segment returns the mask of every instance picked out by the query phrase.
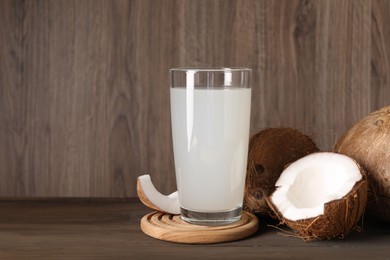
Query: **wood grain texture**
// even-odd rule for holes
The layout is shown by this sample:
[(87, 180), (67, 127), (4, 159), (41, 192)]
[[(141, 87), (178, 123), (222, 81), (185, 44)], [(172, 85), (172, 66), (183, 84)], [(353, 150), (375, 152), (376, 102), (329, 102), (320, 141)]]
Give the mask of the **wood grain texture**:
[(336, 139), (357, 120), (372, 111), (390, 103), (390, 28), (390, 3), (385, 0), (283, 0), (279, 1), (253, 0), (184, 0), (94, 0), (40, 0), (36, 1), (0, 0), (0, 196), (37, 196), (136, 197), (136, 176), (149, 172), (158, 189), (164, 193), (171, 193), (175, 188), (169, 104), (169, 68), (181, 66), (245, 66), (253, 69), (253, 88), (251, 134), (267, 127), (289, 126), (311, 135), (322, 149), (331, 149)]
[(306, 242), (294, 237), (289, 237), (281, 231), (267, 225), (273, 223), (265, 219), (260, 219), (260, 230), (252, 236), (238, 241), (208, 245), (187, 245), (157, 240), (146, 235), (140, 230), (140, 222), (143, 216), (151, 211), (135, 199), (126, 201), (82, 199), (56, 200), (51, 199), (44, 201), (0, 201), (0, 259), (7, 259), (151, 259), (155, 258), (176, 259), (229, 259), (356, 259), (385, 259), (389, 256), (390, 246), (389, 225), (368, 219), (364, 220), (364, 231), (360, 233), (354, 232), (344, 239)]

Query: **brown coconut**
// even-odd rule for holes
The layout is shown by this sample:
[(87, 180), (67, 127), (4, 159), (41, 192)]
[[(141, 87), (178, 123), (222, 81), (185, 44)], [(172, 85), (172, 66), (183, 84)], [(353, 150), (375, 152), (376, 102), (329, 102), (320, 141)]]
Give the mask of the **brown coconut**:
[(275, 214), (275, 217), (279, 219), (280, 225), (285, 224), (293, 230), (293, 236), (301, 238), (306, 241), (317, 239), (318, 240), (329, 240), (335, 238), (343, 238), (349, 234), (352, 230), (360, 230), (358, 223), (365, 211), (368, 195), (368, 183), (366, 173), (362, 167), (355, 161), (362, 175), (362, 177), (353, 187), (350, 192), (340, 199), (331, 201), (324, 204), (324, 213), (316, 217), (293, 221), (285, 218), (273, 203), (271, 197), (267, 198), (267, 203)]
[(386, 106), (379, 110), (374, 112), (360, 120), (339, 139), (335, 145), (334, 150), (347, 155), (353, 158), (367, 171), (370, 190), (369, 193), (369, 199), (367, 213), (371, 214), (385, 221), (390, 223), (390, 106)]
[(327, 240), (335, 238), (343, 238), (351, 232), (351, 231), (356, 229), (359, 220), (364, 212), (367, 199), (367, 182), (365, 177), (364, 179), (357, 183), (351, 192), (341, 199), (329, 202), (330, 203), (325, 204), (324, 214), (314, 218), (305, 219), (297, 221), (292, 221), (285, 219), (275, 207), (269, 199), (267, 201), (272, 209), (274, 211), (281, 222), (280, 224), (285, 224), (293, 230), (296, 236), (301, 238), (307, 241), (315, 239), (322, 240)]
[(300, 158), (319, 150), (311, 138), (292, 128), (269, 128), (259, 132), (251, 137), (249, 142), (249, 146), (247, 170), (244, 198), (244, 210), (255, 213), (267, 215), (271, 212), (265, 199), (272, 194), (275, 189), (275, 183), (286, 166)]

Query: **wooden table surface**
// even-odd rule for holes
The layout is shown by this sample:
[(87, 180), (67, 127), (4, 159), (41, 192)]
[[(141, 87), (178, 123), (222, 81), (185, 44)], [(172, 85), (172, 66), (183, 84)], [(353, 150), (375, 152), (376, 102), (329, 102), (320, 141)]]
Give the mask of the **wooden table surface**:
[(109, 199), (62, 199), (22, 200), (0, 200), (0, 259), (16, 258), (29, 259), (59, 259), (79, 258), (100, 259), (153, 259), (153, 257), (163, 259), (203, 259), (208, 258), (217, 259), (221, 258), (234, 259), (279, 259), (283, 258), (306, 259), (390, 259), (390, 225), (365, 218), (363, 232), (350, 234), (347, 238), (328, 241), (305, 242), (293, 237), (287, 237), (277, 230), (268, 226), (265, 219), (260, 219), (261, 228), (254, 236), (240, 241), (219, 244), (205, 245), (189, 245), (166, 242), (149, 237), (142, 233), (139, 226), (141, 218), (150, 211), (136, 199), (119, 200)]

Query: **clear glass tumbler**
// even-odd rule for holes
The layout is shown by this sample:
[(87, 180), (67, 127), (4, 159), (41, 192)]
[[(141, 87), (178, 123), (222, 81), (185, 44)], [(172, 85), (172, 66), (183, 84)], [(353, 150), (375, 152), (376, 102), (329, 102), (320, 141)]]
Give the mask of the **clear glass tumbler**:
[(241, 217), (246, 171), (249, 136), (251, 100), (251, 89), (250, 84), (251, 70), (247, 68), (175, 68), (170, 70), (171, 76), (171, 86), (170, 91), (172, 130), (176, 178), (182, 219), (193, 224), (208, 225), (221, 225), (228, 224), (238, 221)]

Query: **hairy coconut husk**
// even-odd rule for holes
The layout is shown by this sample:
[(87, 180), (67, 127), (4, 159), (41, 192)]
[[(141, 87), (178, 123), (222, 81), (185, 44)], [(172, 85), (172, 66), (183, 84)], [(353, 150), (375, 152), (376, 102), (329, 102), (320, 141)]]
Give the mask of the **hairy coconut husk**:
[(385, 221), (390, 223), (390, 106), (385, 107), (372, 113), (362, 119), (344, 134), (336, 143), (334, 149), (337, 152), (345, 154), (356, 160), (368, 173), (369, 191), (369, 199), (367, 213), (375, 216)]
[(307, 155), (319, 150), (311, 138), (294, 129), (288, 128), (269, 128), (259, 132), (251, 137), (249, 142), (249, 146), (247, 170), (244, 198), (244, 210), (255, 213), (267, 215), (271, 212), (265, 199), (275, 191), (275, 184), (285, 167), (289, 164)]
[(340, 199), (329, 202), (324, 205), (324, 214), (314, 218), (304, 219), (296, 221), (292, 221), (285, 218), (283, 216), (273, 204), (271, 199), (267, 199), (267, 202), (274, 212), (280, 221), (280, 224), (285, 224), (291, 228), (296, 236), (305, 240), (306, 241), (315, 239), (322, 240), (327, 240), (335, 238), (343, 238), (349, 234), (353, 230), (357, 228), (357, 225), (364, 212), (367, 201), (367, 190), (368, 184), (366, 176), (363, 169), (361, 169), (363, 179), (356, 183), (351, 191), (347, 195)]

